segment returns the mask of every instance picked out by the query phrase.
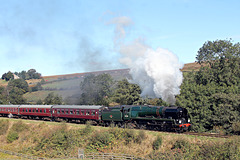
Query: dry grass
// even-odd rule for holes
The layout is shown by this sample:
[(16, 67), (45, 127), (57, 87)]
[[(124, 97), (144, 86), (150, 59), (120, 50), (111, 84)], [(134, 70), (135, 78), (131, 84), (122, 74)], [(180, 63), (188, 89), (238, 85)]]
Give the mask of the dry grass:
[[(152, 145), (157, 136), (162, 137), (162, 144), (160, 148), (155, 152), (166, 152), (170, 151), (173, 146), (178, 140), (182, 140), (187, 142), (196, 146), (206, 144), (218, 143), (221, 144), (229, 140), (234, 140), (239, 141), (239, 136), (234, 136), (229, 139), (218, 138), (210, 137), (204, 137), (188, 135), (170, 133), (164, 132), (148, 131), (144, 131), (146, 136), (140, 143), (137, 143), (132, 141), (129, 143), (127, 145), (123, 139), (118, 139), (113, 141), (111, 145), (103, 152), (110, 153), (116, 153), (134, 155), (138, 157), (144, 157), (154, 152), (153, 151)], [(28, 130), (18, 134), (20, 138), (12, 143), (7, 143), (6, 138), (7, 133), (4, 135), (0, 136), (1, 148), (6, 150), (10, 150), (16, 152), (25, 151), (29, 148), (34, 148), (40, 141), (41, 143), (42, 138), (48, 138), (57, 130), (63, 126), (63, 123), (60, 123), (46, 121), (26, 120), (21, 120), (28, 125)], [(105, 132), (110, 130), (111, 128), (96, 126), (92, 126), (94, 130), (93, 134), (85, 135), (84, 139), (86, 139), (85, 143), (81, 145), (85, 148), (91, 136), (97, 132)], [(72, 123), (66, 123), (66, 130), (70, 130), (81, 129), (85, 128), (85, 125), (76, 124)], [(9, 119), (11, 129), (12, 124), (20, 120), (14, 119)], [(135, 134), (138, 135), (141, 130), (134, 130)], [(124, 129), (119, 129), (120, 133)], [(6, 118), (0, 118), (1, 119), (8, 119)]]

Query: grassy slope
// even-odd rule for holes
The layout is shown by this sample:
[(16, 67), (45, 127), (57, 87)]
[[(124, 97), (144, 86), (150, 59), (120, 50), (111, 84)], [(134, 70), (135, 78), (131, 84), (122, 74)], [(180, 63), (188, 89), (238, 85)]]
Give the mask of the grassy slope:
[[(53, 92), (56, 94), (61, 95), (64, 99), (70, 96), (77, 94), (79, 94), (80, 90), (80, 83), (84, 78), (84, 76), (89, 73), (77, 73), (73, 74), (61, 75), (47, 76), (43, 76), (43, 77), (46, 82), (47, 83), (42, 85), (43, 89), (45, 90), (30, 93), (26, 93), (24, 96), (30, 104), (38, 101), (39, 99), (43, 100), (49, 93)], [(119, 70), (92, 72), (90, 72), (94, 74), (109, 73), (113, 76), (115, 80), (118, 80), (123, 78), (129, 76), (128, 71), (129, 70), (123, 69), (123, 70)], [(189, 64), (185, 64), (182, 70), (182, 71), (186, 72), (194, 70), (198, 70), (200, 67), (200, 65), (196, 63), (187, 63)], [(33, 86), (42, 80), (27, 80), (29, 86)], [(0, 86), (2, 86), (6, 87), (8, 83), (6, 81), (0, 80)]]
[[(179, 156), (185, 155), (189, 157), (185, 159), (193, 158), (198, 152), (202, 154), (199, 150), (199, 146), (206, 146), (204, 147), (213, 146), (208, 149), (213, 149), (214, 154), (212, 156), (214, 157), (215, 152), (223, 152), (220, 150), (215, 150), (219, 147), (227, 142), (235, 142), (230, 144), (240, 148), (239, 141), (240, 143), (240, 137), (235, 136), (228, 139), (219, 138), (194, 136), (170, 133), (151, 131), (143, 131), (146, 136), (140, 143), (132, 142), (126, 144), (124, 139), (116, 139), (106, 148), (101, 150), (101, 152), (112, 153), (117, 153), (133, 155), (137, 157), (144, 157), (148, 156), (152, 154), (166, 154), (166, 156), (171, 158), (172, 155), (167, 155), (170, 153), (180, 154)], [(16, 152), (20, 152), (26, 154), (30, 154), (32, 153), (36, 156), (41, 157), (50, 156), (53, 151), (43, 150), (30, 150), (35, 147), (40, 143), (44, 144), (42, 141), (44, 137), (50, 140), (54, 137), (50, 136), (53, 135), (64, 125), (66, 125), (68, 133), (71, 130), (83, 130), (86, 126), (84, 125), (69, 123), (66, 124), (53, 122), (47, 122), (31, 120), (22, 120), (24, 124), (28, 124), (28, 129), (21, 133), (19, 133), (19, 139), (11, 143), (7, 143), (6, 139), (7, 135), (10, 131), (11, 126), (15, 123), (20, 121), (16, 119), (9, 119), (10, 125), (8, 132), (4, 135), (0, 135), (1, 149), (10, 150)], [(101, 133), (108, 132), (115, 129), (96, 126), (92, 127), (94, 131), (82, 137), (76, 137), (74, 138), (82, 139), (81, 143), (71, 149), (72, 153), (71, 154), (72, 156), (76, 155), (78, 147), (85, 149), (85, 152), (90, 152), (86, 149), (88, 144), (95, 135), (100, 132)], [(162, 144), (158, 150), (154, 151), (153, 152), (152, 145), (157, 136), (162, 136)], [(172, 150), (173, 146), (178, 142), (176, 141), (186, 142), (188, 143), (181, 143), (178, 150)], [(122, 133), (125, 129), (117, 129), (117, 135)], [(138, 135), (141, 130), (133, 130), (134, 135)], [(0, 120), (5, 120), (8, 118), (0, 118)], [(65, 144), (59, 144), (59, 148), (60, 147)], [(210, 155), (213, 153), (205, 153)], [(238, 153), (230, 153), (234, 155)], [(208, 152), (207, 149), (203, 151)], [(195, 159), (199, 159), (196, 156)], [(226, 149), (222, 150), (225, 151)]]

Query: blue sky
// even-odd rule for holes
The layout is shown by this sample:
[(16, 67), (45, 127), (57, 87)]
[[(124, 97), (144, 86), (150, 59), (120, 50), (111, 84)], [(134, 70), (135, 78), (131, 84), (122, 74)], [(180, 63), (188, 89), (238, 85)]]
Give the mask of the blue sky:
[[(119, 44), (116, 44), (116, 36), (120, 34), (120, 30), (124, 37), (119, 39), (118, 43), (130, 44), (139, 41), (153, 49), (162, 48), (167, 49), (177, 55), (181, 63), (187, 63), (194, 62), (198, 50), (207, 40), (227, 39), (232, 38), (235, 43), (240, 41), (240, 9), (239, 11), (240, 1), (236, 0), (128, 0), (7, 0), (0, 0), (0, 75), (8, 71), (17, 72), (34, 68), (44, 76), (85, 72), (126, 68), (119, 60), (122, 56), (118, 51)], [(124, 21), (113, 21), (120, 17), (124, 17), (128, 22)], [(124, 30), (117, 28), (119, 23), (122, 23)]]

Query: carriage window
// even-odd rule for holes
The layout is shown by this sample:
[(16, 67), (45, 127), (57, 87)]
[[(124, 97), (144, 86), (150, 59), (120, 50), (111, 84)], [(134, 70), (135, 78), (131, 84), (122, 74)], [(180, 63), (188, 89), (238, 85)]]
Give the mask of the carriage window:
[(42, 109), (40, 109), (40, 113), (42, 113)]
[(26, 112), (28, 112), (28, 109), (26, 109)]
[(94, 116), (95, 116), (95, 111), (91, 111), (91, 115)]
[(73, 114), (73, 110), (70, 110), (70, 114)]
[(65, 113), (68, 114), (68, 110), (65, 110)]
[(90, 111), (88, 109), (86, 112), (86, 115), (90, 115)]
[(29, 112), (31, 112), (31, 109), (29, 109)]
[(44, 113), (46, 113), (46, 109), (44, 109)]
[(32, 112), (35, 112), (35, 109), (33, 109)]
[(37, 114), (38, 113), (38, 109), (36, 109)]
[(61, 113), (64, 114), (64, 110), (61, 110)]
[(84, 115), (84, 110), (81, 110), (81, 115)]
[(57, 114), (60, 114), (60, 110), (57, 110)]
[(76, 114), (79, 115), (79, 110), (76, 110)]

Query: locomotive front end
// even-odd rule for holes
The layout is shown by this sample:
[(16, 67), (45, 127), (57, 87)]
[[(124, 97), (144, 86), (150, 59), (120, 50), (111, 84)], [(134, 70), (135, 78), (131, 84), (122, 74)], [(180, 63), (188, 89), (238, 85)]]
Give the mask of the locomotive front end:
[(163, 109), (165, 116), (166, 117), (171, 119), (175, 119), (175, 129), (179, 131), (186, 131), (190, 130), (191, 125), (190, 116), (189, 118), (188, 113), (186, 109), (181, 107), (167, 107)]

